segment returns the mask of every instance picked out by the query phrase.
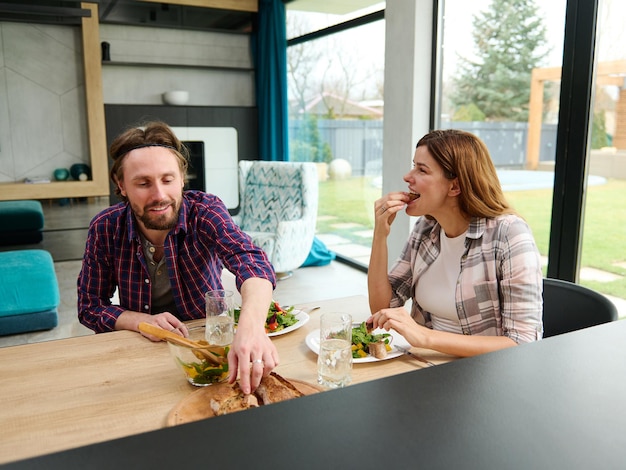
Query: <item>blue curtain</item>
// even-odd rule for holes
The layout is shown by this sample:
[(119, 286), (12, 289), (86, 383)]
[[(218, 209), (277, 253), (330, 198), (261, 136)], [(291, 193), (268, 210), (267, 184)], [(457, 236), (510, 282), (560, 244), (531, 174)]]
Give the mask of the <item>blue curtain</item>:
[(288, 161), (288, 115), (287, 98), (286, 23), (285, 7), (282, 0), (259, 0), (258, 7), (258, 22), (255, 34), (252, 35), (251, 47), (254, 61), (256, 81), (255, 85), (259, 124), (259, 155), (261, 160), (274, 161)]

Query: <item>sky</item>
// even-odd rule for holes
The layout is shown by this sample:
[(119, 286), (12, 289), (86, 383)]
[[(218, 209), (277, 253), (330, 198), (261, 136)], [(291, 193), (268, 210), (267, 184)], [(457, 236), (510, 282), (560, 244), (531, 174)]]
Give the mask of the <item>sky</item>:
[[(447, 51), (455, 51), (463, 57), (471, 57), (474, 52), (474, 44), (472, 36), (472, 20), (474, 16), (487, 9), (492, 0), (446, 0), (445, 20), (444, 32), (445, 41), (444, 46)], [(547, 30), (546, 39), (552, 49), (544, 66), (559, 66), (562, 60), (562, 49), (564, 34), (566, 0), (556, 0), (542, 1), (536, 0), (537, 7), (543, 12), (543, 20)], [(455, 55), (446, 53), (444, 64), (444, 76), (448, 76), (453, 73), (456, 68)]]
[[(471, 55), (473, 50), (473, 40), (471, 34), (472, 24), (471, 20), (472, 16), (487, 8), (491, 0), (445, 0), (446, 10), (445, 28), (446, 32), (446, 47), (450, 50), (454, 50), (465, 56)], [(538, 6), (544, 13), (544, 22), (546, 26), (548, 43), (552, 45), (552, 49), (549, 59), (550, 65), (556, 66), (561, 62), (566, 0), (558, 0), (542, 1), (536, 0)], [(320, 29), (329, 25), (348, 20), (356, 16), (361, 16), (384, 8), (386, 3), (382, 2), (374, 5), (366, 9), (360, 10), (354, 14), (341, 16), (306, 12), (307, 21), (310, 26), (310, 30)], [(379, 36), (368, 31), (359, 36), (358, 44), (367, 44), (365, 48), (372, 57), (384, 57), (384, 41), (377, 40)], [(454, 58), (448, 55), (445, 73), (450, 73), (455, 67)], [(384, 30), (382, 22), (379, 29)], [(350, 44), (350, 48), (354, 47)]]
[[(472, 16), (487, 9), (492, 0), (445, 0), (446, 13), (445, 22), (445, 42), (444, 79), (450, 77), (457, 69), (457, 53), (464, 57), (471, 57), (475, 51), (472, 35)], [(626, 0), (601, 0), (598, 56), (600, 60), (626, 60)], [(550, 51), (543, 67), (559, 67), (562, 61), (562, 57), (566, 4), (567, 0), (534, 0), (541, 13), (547, 30), (546, 37)], [(334, 55), (342, 47), (348, 47), (346, 54), (353, 55), (367, 50), (367, 56), (358, 58), (357, 62), (365, 64), (368, 58), (384, 57), (384, 40), (380, 40), (384, 30), (384, 22), (376, 22), (365, 28), (358, 28), (350, 33), (350, 41), (339, 41), (332, 44)], [(383, 9), (385, 5), (384, 1), (354, 15), (340, 17), (336, 15), (316, 14), (307, 13), (311, 30), (319, 29), (331, 24), (348, 20), (352, 17), (362, 15)], [(374, 28), (379, 28), (381, 33), (373, 33)], [(354, 48), (355, 43), (365, 47)]]

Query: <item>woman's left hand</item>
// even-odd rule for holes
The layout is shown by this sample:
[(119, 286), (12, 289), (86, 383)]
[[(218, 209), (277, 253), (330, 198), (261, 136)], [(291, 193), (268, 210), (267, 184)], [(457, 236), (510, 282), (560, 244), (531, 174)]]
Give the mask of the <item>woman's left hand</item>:
[(404, 307), (398, 307), (394, 308), (388, 308), (382, 309), (372, 315), (366, 322), (373, 324), (373, 328), (381, 328), (387, 330), (393, 329), (405, 338), (412, 346), (419, 347), (426, 347), (427, 339), (428, 335), (431, 330), (415, 322), (408, 312)]

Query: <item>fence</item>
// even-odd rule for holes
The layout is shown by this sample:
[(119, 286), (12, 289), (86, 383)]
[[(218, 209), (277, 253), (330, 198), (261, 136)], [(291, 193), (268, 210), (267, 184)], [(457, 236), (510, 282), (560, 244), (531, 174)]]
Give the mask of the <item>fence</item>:
[[(325, 120), (319, 119), (317, 123), (320, 140), (329, 144), (333, 158), (344, 159), (351, 163), (353, 176), (379, 175), (382, 162), (383, 148), (383, 120)], [(524, 169), (526, 160), (527, 123), (513, 122), (442, 122), (441, 129), (454, 128), (472, 132), (483, 140), (487, 146), (496, 167), (511, 169)], [(556, 135), (556, 124), (544, 124), (542, 128), (540, 154), (540, 162), (551, 162), (555, 161)], [(306, 122), (298, 120), (289, 120), (289, 135), (294, 135)]]

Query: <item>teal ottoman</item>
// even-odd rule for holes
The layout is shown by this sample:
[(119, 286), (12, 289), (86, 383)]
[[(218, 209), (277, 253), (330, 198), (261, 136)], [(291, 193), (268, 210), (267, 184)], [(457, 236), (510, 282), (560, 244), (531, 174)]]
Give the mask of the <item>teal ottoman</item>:
[(57, 311), (60, 301), (60, 297), (57, 279), (52, 258), (49, 252), (42, 250), (21, 250), (15, 251), (0, 252), (0, 335), (5, 335), (51, 329), (58, 325), (58, 316)]
[(42, 206), (40, 202), (35, 200), (19, 200), (17, 201), (0, 201), (0, 245), (13, 245), (32, 244), (41, 242), (43, 238), (42, 232), (44, 225), (44, 216)]

